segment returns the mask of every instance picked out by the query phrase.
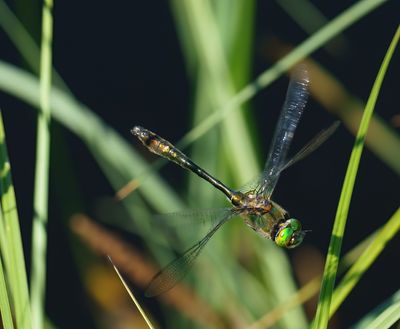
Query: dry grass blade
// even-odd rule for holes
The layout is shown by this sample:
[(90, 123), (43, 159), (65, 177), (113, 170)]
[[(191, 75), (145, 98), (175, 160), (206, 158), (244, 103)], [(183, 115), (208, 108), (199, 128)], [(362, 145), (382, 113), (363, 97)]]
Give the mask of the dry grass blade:
[(122, 276), (115, 264), (113, 262), (110, 256), (108, 256), (108, 258), (118, 276), (124, 287), (140, 313), (148, 326), (150, 329), (154, 329), (154, 327), (151, 322), (148, 318), (138, 302), (134, 296), (133, 293), (126, 282), (125, 281)]

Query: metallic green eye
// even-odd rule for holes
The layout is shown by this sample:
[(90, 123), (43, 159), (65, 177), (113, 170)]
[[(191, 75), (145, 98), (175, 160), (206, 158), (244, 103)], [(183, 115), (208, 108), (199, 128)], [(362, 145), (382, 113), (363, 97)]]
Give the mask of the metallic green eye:
[(296, 219), (291, 218), (284, 222), (279, 229), (274, 239), (276, 244), (281, 247), (290, 248), (294, 248), (298, 246), (304, 240), (305, 233), (302, 229), (300, 221)]
[(294, 231), (298, 231), (301, 230), (302, 226), (301, 227), (301, 222), (299, 220), (292, 218), (290, 219), (289, 220), (290, 224), (289, 224), (292, 228)]
[(290, 227), (287, 227), (280, 230), (275, 238), (275, 242), (278, 246), (283, 247), (287, 247), (287, 246), (291, 239), (294, 232), (293, 231)]

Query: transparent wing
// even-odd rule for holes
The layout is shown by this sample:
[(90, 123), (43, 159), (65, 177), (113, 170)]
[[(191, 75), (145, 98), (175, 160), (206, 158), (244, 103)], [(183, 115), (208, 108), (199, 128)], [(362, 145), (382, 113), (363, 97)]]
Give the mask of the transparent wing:
[(196, 227), (209, 224), (213, 226), (218, 223), (221, 218), (230, 213), (231, 208), (211, 208), (209, 209), (192, 209), (169, 213), (160, 214), (154, 216), (154, 221), (156, 225), (171, 227), (173, 228), (182, 227), (186, 229), (188, 225)]
[(339, 121), (334, 122), (329, 128), (323, 130), (318, 134), (308, 143), (295, 155), (288, 161), (282, 166), (279, 172), (281, 172), (289, 167), (295, 163), (301, 160), (310, 154), (314, 151), (328, 139), (335, 131), (338, 127), (340, 123)]
[(158, 273), (155, 276), (151, 281), (145, 292), (146, 297), (152, 297), (163, 293), (169, 290), (177, 284), (181, 280), (182, 280), (191, 268), (194, 261), (207, 243), (218, 229), (231, 218), (235, 216), (235, 212), (231, 211), (220, 219), (206, 235), (199, 241), (170, 263)]
[(213, 208), (211, 209), (199, 209), (187, 210), (171, 213), (157, 215), (152, 218), (151, 223), (154, 232), (160, 232), (172, 248), (182, 251), (182, 247), (183, 245), (187, 247), (187, 242), (192, 243), (200, 238), (219, 222), (222, 218), (231, 213), (231, 208)]
[(270, 198), (278, 180), (281, 169), (286, 160), (287, 153), (295, 131), (307, 101), (308, 97), (308, 92), (307, 88), (309, 83), (309, 79), (307, 71), (304, 66), (300, 66), (293, 74), (288, 89), (285, 101), (274, 135), (267, 161), (262, 176), (258, 193), (262, 193), (268, 198)]
[(262, 173), (259, 173), (246, 183), (240, 187), (237, 191), (244, 193), (251, 191), (255, 191), (259, 188), (261, 179), (262, 179)]

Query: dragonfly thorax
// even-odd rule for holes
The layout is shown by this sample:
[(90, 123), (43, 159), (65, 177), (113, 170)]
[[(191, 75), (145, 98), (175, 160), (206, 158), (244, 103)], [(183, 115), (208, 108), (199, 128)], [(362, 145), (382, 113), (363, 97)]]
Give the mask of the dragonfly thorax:
[(239, 192), (235, 192), (230, 200), (234, 206), (238, 209), (254, 210), (254, 212), (261, 213), (266, 213), (270, 211), (272, 207), (271, 201), (261, 194), (254, 193), (251, 191), (245, 193)]
[(278, 246), (286, 248), (293, 248), (299, 245), (303, 240), (305, 233), (302, 229), (300, 221), (294, 218), (290, 218), (288, 213), (278, 204), (264, 197), (264, 194), (252, 193), (251, 191), (246, 193), (241, 193), (237, 197), (237, 204), (235, 207), (239, 215), (243, 218), (245, 223), (256, 232), (262, 236), (273, 240)]

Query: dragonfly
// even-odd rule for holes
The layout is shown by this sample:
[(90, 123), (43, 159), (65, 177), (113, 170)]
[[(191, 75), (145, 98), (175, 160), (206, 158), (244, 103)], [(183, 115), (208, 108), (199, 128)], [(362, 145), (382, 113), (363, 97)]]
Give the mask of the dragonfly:
[[(195, 163), (171, 143), (149, 130), (139, 126), (132, 128), (131, 132), (149, 151), (167, 159), (199, 176), (223, 193), (231, 203), (231, 207), (218, 209), (209, 209), (202, 212), (182, 212), (181, 216), (202, 216), (201, 220), (213, 222), (211, 227), (205, 236), (157, 273), (150, 282), (145, 292), (145, 296), (152, 297), (163, 293), (174, 287), (187, 273), (191, 268), (195, 260), (211, 238), (226, 222), (235, 217), (241, 217), (248, 226), (263, 237), (273, 240), (277, 246), (290, 249), (299, 246), (302, 242), (306, 233), (298, 219), (290, 217), (289, 213), (280, 205), (270, 199), (280, 176), (283, 171), (308, 155), (316, 149), (331, 136), (338, 126), (338, 121), (318, 134), (296, 154), (291, 159), (287, 159), (288, 150), (308, 99), (309, 76), (307, 71), (303, 66), (294, 71), (290, 80), (285, 100), (275, 131), (270, 149), (264, 169), (261, 174), (244, 188), (236, 190), (232, 189), (214, 177)], [(178, 217), (180, 213), (175, 213)]]

